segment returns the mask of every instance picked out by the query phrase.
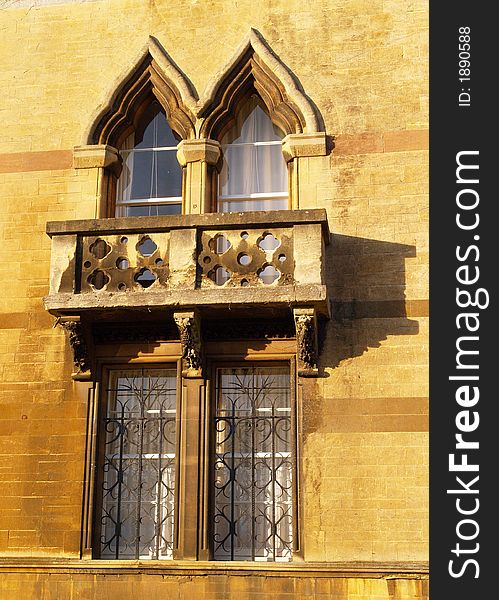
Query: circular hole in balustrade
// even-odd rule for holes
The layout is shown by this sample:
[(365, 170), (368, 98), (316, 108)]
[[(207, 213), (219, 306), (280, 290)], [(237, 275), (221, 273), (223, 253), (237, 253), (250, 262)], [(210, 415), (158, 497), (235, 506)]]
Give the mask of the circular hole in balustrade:
[(127, 244), (128, 242), (128, 238), (126, 236), (122, 236), (124, 237), (121, 237), (120, 242), (123, 244)]
[(91, 267), (91, 262), (89, 261), (85, 261), (83, 266), (87, 269)]
[(231, 273), (223, 267), (218, 265), (207, 275), (211, 280), (218, 285), (223, 285), (231, 278)]
[(276, 268), (271, 265), (267, 265), (258, 272), (258, 276), (264, 284), (269, 285), (273, 283), (279, 278), (281, 274)]
[(246, 279), (242, 279), (241, 282), (241, 286), (244, 287), (249, 286), (249, 281)]
[(159, 257), (155, 259), (155, 264), (158, 266), (162, 266), (164, 264), (164, 260), (161, 258)]
[(237, 258), (237, 262), (242, 266), (246, 266), (250, 264), (252, 260), (252, 257), (245, 253), (240, 253)]
[(203, 263), (205, 264), (209, 264), (211, 262), (211, 258), (209, 256), (205, 256), (203, 259)]
[(271, 233), (265, 232), (258, 242), (259, 247), (266, 252), (272, 252), (280, 245), (280, 241)]
[(248, 232), (244, 231), (242, 233), (241, 231), (240, 237), (243, 239), (247, 239), (249, 236)]
[(90, 245), (89, 249), (90, 253), (92, 253), (95, 258), (100, 259), (104, 259), (111, 250), (111, 246), (104, 240), (99, 238)]
[(127, 289), (127, 285), (126, 284), (122, 282), (123, 283), (119, 283), (118, 286), (117, 285), (119, 291), (125, 291)]
[(210, 239), (209, 244), (210, 249), (217, 254), (220, 255), (226, 252), (231, 246), (230, 242), (225, 236), (221, 234), (217, 234), (214, 238)]
[(278, 259), (281, 263), (285, 261), (286, 259), (286, 255), (284, 254), (279, 254)]
[(156, 281), (157, 277), (153, 272), (146, 268), (142, 268), (134, 277), (135, 281), (144, 288), (148, 288)]
[(117, 268), (121, 270), (124, 270), (129, 268), (129, 262), (127, 258), (121, 257), (117, 259), (116, 264)]
[(147, 257), (152, 255), (156, 251), (158, 247), (154, 241), (148, 236), (144, 236), (139, 242), (136, 247), (142, 256)]
[(88, 277), (87, 280), (90, 285), (97, 290), (100, 290), (104, 288), (106, 284), (110, 281), (110, 279), (106, 272), (98, 269), (92, 272)]

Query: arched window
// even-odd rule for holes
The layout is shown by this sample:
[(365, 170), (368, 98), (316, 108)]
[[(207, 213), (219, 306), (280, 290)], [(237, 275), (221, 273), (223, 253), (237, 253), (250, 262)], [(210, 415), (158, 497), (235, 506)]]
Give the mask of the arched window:
[(282, 139), (284, 135), (272, 122), (259, 98), (254, 94), (241, 108), (236, 116), (234, 125), (221, 139), (224, 160), (219, 179), (218, 212), (239, 212), (288, 209), (288, 178), (287, 167), (282, 154)]
[(123, 161), (123, 169), (118, 181), (116, 200), (116, 216), (151, 216), (177, 214), (182, 211), (182, 171), (176, 157), (177, 145), (180, 140), (169, 126), (165, 116), (157, 102), (153, 102), (142, 117), (140, 124), (131, 135), (126, 138), (120, 150)]

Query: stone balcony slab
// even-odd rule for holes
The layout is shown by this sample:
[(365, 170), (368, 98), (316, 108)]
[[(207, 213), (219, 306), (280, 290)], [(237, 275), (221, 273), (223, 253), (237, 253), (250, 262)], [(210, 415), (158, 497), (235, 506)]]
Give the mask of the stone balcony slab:
[(74, 315), (110, 309), (129, 310), (145, 309), (151, 310), (202, 308), (253, 307), (262, 311), (266, 308), (304, 306), (314, 307), (319, 313), (328, 315), (329, 305), (324, 277), (325, 245), (329, 243), (329, 231), (325, 210), (302, 210), (237, 213), (224, 213), (49, 222), (46, 230), (52, 241), (50, 291), (44, 301), (47, 311), (57, 316)]

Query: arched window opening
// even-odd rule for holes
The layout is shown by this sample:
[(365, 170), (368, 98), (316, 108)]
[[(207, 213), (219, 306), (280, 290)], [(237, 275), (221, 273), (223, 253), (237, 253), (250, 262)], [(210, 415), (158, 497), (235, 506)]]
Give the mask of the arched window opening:
[(168, 125), (166, 118), (158, 103), (154, 102), (150, 105), (133, 133), (126, 138), (120, 150), (123, 161), (123, 169), (118, 182), (116, 200), (116, 216), (152, 216), (178, 214), (182, 211), (182, 170), (176, 158), (177, 145), (180, 140)]
[(288, 176), (287, 167), (282, 152), (282, 139), (284, 135), (272, 122), (263, 104), (257, 96), (253, 95), (242, 107), (235, 117), (235, 124), (223, 137), (221, 141), (224, 159), (219, 181), (218, 212), (239, 212), (288, 209)]

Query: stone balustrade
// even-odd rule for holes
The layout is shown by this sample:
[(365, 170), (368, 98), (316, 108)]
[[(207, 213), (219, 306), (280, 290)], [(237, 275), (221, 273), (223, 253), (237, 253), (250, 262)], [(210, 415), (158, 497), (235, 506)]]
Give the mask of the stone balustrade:
[(53, 222), (48, 223), (47, 232), (52, 241), (50, 292), (44, 300), (47, 310), (58, 316), (112, 308), (121, 309), (160, 309), (166, 307), (222, 307), (239, 305), (286, 306), (306, 305), (328, 314), (327, 294), (324, 278), (324, 247), (330, 240), (325, 210), (307, 210), (145, 217)]

